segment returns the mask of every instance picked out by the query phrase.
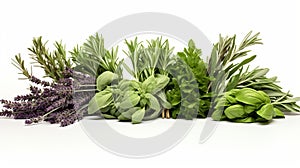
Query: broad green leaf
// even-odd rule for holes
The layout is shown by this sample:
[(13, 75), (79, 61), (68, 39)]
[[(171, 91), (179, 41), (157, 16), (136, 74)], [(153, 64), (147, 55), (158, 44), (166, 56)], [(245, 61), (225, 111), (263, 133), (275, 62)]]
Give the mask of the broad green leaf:
[(106, 119), (116, 119), (116, 117), (112, 115), (107, 114), (103, 114), (100, 116), (102, 116)]
[(108, 93), (103, 95), (102, 94), (98, 94), (100, 93), (102, 92), (100, 92), (98, 93), (94, 96), (97, 96), (95, 97), (97, 104), (100, 108), (101, 109), (106, 107), (112, 103), (113, 102), (112, 93)]
[(156, 87), (155, 85), (154, 89), (151, 90), (150, 88), (149, 90), (147, 89), (148, 94), (149, 93), (156, 94), (156, 93), (166, 87), (166, 86), (169, 82), (170, 81), (169, 77), (168, 77), (164, 75), (160, 75), (158, 74), (156, 78), (155, 76), (156, 83), (155, 81)]
[(285, 116), (283, 112), (276, 108), (274, 108), (274, 111), (275, 113), (274, 117), (279, 118), (285, 118)]
[(238, 104), (234, 105), (233, 105), (226, 108), (224, 112), (227, 118), (228, 117), (230, 119), (234, 119), (241, 118), (245, 117), (246, 113), (245, 114), (244, 107), (242, 105)]
[(145, 115), (145, 109), (143, 108), (135, 112), (132, 116), (132, 123), (135, 124), (141, 123), (141, 122), (143, 119)]
[[(118, 85), (118, 88), (123, 91), (132, 89), (130, 87), (131, 81), (129, 80), (124, 79), (120, 81)], [(128, 89), (129, 88), (131, 89)]]
[(105, 108), (110, 105), (113, 101), (112, 94), (111, 92), (107, 90), (104, 90), (100, 92), (95, 95), (90, 101), (88, 107), (88, 114), (93, 114), (99, 110), (103, 108)]
[(223, 111), (221, 110), (215, 110), (212, 115), (212, 119), (216, 121), (220, 121), (225, 119), (226, 117), (223, 113)]
[(140, 82), (139, 82), (135, 80), (131, 80), (130, 82), (130, 86), (135, 89), (138, 90), (142, 87), (139, 85), (141, 85)]
[(240, 90), (236, 95), (236, 100), (242, 103), (255, 106), (259, 105), (265, 102), (265, 97), (264, 97), (255, 90), (250, 88), (244, 88)]
[(252, 123), (256, 121), (253, 117), (248, 117), (241, 119), (237, 119), (233, 120), (234, 122), (243, 123)]
[(244, 109), (245, 113), (249, 114), (255, 111), (257, 108), (256, 106), (248, 105), (244, 105)]
[(270, 97), (264, 92), (262, 91), (257, 91), (257, 93), (259, 93), (263, 98), (264, 96), (265, 101), (263, 102), (266, 103), (266, 104), (271, 103)]
[(145, 98), (149, 99), (148, 100), (148, 104), (150, 108), (155, 110), (156, 111), (160, 111), (161, 109), (159, 102), (156, 97), (149, 93), (146, 93), (145, 96)]
[(88, 114), (93, 114), (97, 112), (99, 109), (100, 111), (100, 108), (97, 103), (95, 96), (89, 101), (88, 110)]
[(129, 121), (132, 120), (127, 118), (121, 114), (118, 116), (118, 120), (121, 121)]
[(106, 71), (104, 72), (100, 75), (97, 77), (97, 90), (102, 91), (107, 86), (114, 80), (118, 78), (118, 77), (119, 76), (114, 73), (109, 71)]
[(161, 91), (157, 93), (156, 96), (159, 100), (160, 104), (166, 109), (171, 109), (172, 107), (172, 105), (167, 101), (166, 94), (162, 91)]
[(142, 86), (142, 89), (148, 92), (150, 92), (154, 90), (156, 86), (156, 80), (154, 76), (151, 76), (149, 77), (143, 82), (141, 86)]
[(147, 116), (145, 116), (143, 120), (150, 120), (158, 118), (161, 113), (161, 110), (157, 111), (154, 110), (150, 108), (147, 108), (146, 112)]
[(132, 94), (125, 94), (122, 103), (121, 101), (119, 107), (123, 109), (126, 109), (131, 108), (135, 106), (139, 103), (140, 99), (140, 96), (138, 94), (133, 92)]
[(127, 121), (131, 120), (133, 114), (137, 111), (141, 109), (140, 107), (134, 107), (129, 109), (125, 112), (121, 113), (121, 115), (119, 115), (118, 119), (121, 121)]
[(270, 120), (272, 119), (275, 112), (274, 111), (273, 105), (271, 104), (265, 104), (265, 105), (261, 107), (261, 109), (257, 111), (257, 114), (261, 117), (269, 121)]
[(267, 120), (259, 116), (254, 120), (257, 122), (268, 122), (270, 120)]
[(231, 104), (236, 104), (237, 102), (235, 98), (229, 95), (227, 97), (226, 95), (226, 100)]

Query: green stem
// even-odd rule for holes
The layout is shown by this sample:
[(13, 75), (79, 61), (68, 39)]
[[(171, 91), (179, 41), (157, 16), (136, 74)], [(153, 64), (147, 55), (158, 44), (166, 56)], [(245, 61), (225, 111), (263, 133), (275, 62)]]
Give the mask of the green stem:
[(76, 111), (80, 111), (89, 106), (89, 104), (86, 104), (83, 106), (78, 110)]
[(58, 107), (45, 114), (42, 116), (43, 118), (55, 111), (61, 108), (63, 106), (59, 106), (61, 107)]
[(79, 85), (79, 87), (96, 87), (96, 85)]
[(94, 89), (88, 89), (86, 90), (75, 90), (74, 93), (83, 92), (90, 92), (94, 91), (94, 92), (98, 90)]

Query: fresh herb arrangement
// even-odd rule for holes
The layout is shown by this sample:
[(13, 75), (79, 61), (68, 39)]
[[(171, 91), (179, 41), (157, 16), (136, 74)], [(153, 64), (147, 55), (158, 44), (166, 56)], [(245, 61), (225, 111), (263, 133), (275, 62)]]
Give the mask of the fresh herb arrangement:
[[(118, 47), (107, 50), (104, 46), (104, 38), (98, 35), (90, 36), (82, 46), (76, 46), (72, 51), (67, 52), (64, 45), (60, 42), (54, 42), (55, 49), (50, 52), (43, 41), (42, 37), (34, 38), (32, 47), (28, 48), (34, 66), (42, 68), (48, 81), (40, 80), (28, 71), (20, 54), (15, 56), (13, 63), (31, 83), (29, 94), (16, 96), (13, 101), (1, 100), (3, 107), (0, 116), (9, 117), (16, 119), (25, 119), (27, 125), (42, 122), (57, 123), (61, 126), (70, 125), (88, 115), (96, 115), (108, 119), (116, 119), (137, 124), (147, 120), (159, 118), (180, 118), (187, 119), (211, 117), (215, 120), (224, 120), (241, 123), (262, 122), (268, 123), (274, 118), (284, 118), (284, 112), (300, 112), (300, 107), (296, 103), (300, 98), (294, 97), (288, 92), (284, 92), (278, 84), (277, 77), (267, 78), (268, 68), (250, 68), (249, 63), (255, 59), (257, 55), (251, 55), (250, 46), (262, 44), (259, 33), (253, 35), (250, 31), (240, 43), (236, 45), (236, 36), (228, 37), (219, 36), (219, 41), (215, 44), (207, 63), (202, 58), (202, 52), (191, 39), (182, 52), (174, 53), (174, 47), (170, 46), (169, 42), (161, 37), (143, 42), (136, 38), (131, 41), (124, 40), (129, 49), (123, 51), (130, 61), (127, 65), (124, 60), (120, 60), (118, 56)], [(132, 79), (125, 79), (122, 74), (126, 71), (131, 75)]]

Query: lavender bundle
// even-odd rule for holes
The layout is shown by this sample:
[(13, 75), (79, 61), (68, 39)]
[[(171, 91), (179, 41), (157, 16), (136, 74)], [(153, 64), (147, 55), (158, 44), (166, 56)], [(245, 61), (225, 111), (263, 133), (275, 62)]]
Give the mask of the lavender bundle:
[(15, 119), (26, 119), (25, 122), (27, 124), (31, 124), (40, 122), (45, 121), (54, 124), (56, 123), (63, 127), (71, 124), (82, 119), (84, 114), (87, 112), (87, 107), (86, 105), (94, 94), (93, 88), (84, 85), (95, 83), (95, 79), (86, 75), (76, 72), (70, 69), (66, 69), (63, 73), (62, 71), (63, 77), (56, 82), (50, 83), (39, 79), (33, 76), (28, 79), (37, 86), (30, 85), (30, 94), (18, 96), (14, 97), (14, 101), (0, 100), (3, 105), (4, 109), (0, 112), (0, 116), (12, 117)]

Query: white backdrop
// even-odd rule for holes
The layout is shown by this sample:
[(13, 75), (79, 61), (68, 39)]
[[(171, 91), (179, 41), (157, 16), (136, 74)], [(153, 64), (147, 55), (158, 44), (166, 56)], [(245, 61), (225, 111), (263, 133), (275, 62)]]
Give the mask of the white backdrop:
[[(141, 12), (163, 12), (176, 15), (185, 19), (197, 26), (213, 42), (218, 41), (218, 34), (229, 35), (236, 34), (241, 38), (249, 31), (260, 32), (265, 45), (255, 47), (254, 51), (258, 56), (254, 65), (271, 68), (270, 75), (277, 75), (284, 89), (289, 90), (295, 95), (300, 96), (300, 78), (296, 72), (300, 72), (300, 41), (300, 24), (299, 20), (300, 12), (300, 2), (296, 0), (280, 0), (268, 1), (264, 0), (224, 1), (220, 0), (194, 1), (164, 1), (160, 0), (142, 1), (135, 0), (119, 1), (112, 0), (108, 1), (64, 1), (58, 0), (46, 1), (22, 0), (0, 1), (0, 74), (1, 78), (0, 87), (0, 97), (10, 99), (17, 94), (25, 93), (29, 83), (22, 81), (18, 81), (18, 71), (11, 64), (11, 59), (16, 53), (28, 54), (27, 49), (31, 44), (32, 38), (41, 35), (51, 43), (55, 40), (63, 40), (69, 50), (76, 44), (83, 42), (87, 37), (109, 22), (125, 15)], [(177, 146), (168, 152), (153, 158), (135, 160), (116, 156), (105, 151), (94, 144), (84, 133), (78, 124), (65, 128), (58, 128), (57, 126), (41, 125), (25, 127), (22, 121), (0, 119), (0, 163), (9, 166), (36, 167), (44, 165), (49, 166), (84, 166), (97, 167), (108, 165), (129, 167), (178, 166), (194, 165), (199, 166), (246, 167), (254, 166), (261, 167), (261, 165), (299, 167), (298, 157), (300, 136), (299, 130), (300, 122), (300, 116), (287, 116), (286, 120), (277, 120), (269, 125), (264, 126), (257, 124), (241, 124), (222, 122), (213, 136), (205, 144), (198, 144), (199, 135), (205, 120), (198, 120), (188, 136)]]

